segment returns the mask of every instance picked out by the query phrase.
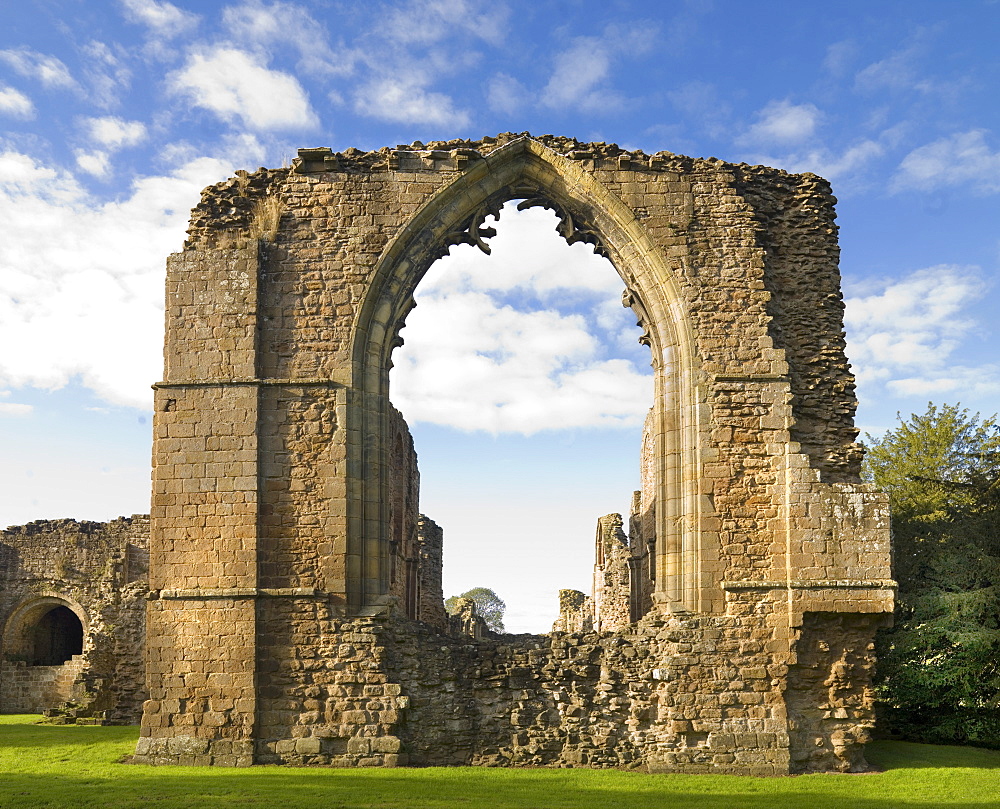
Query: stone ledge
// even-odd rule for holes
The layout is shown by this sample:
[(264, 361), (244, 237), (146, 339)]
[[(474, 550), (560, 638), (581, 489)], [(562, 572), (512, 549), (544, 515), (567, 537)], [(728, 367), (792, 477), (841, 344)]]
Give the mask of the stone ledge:
[(728, 591), (786, 589), (798, 590), (815, 589), (896, 589), (898, 585), (894, 580), (798, 580), (780, 581), (772, 580), (750, 581), (725, 581), (721, 583), (722, 589)]
[(264, 597), (289, 598), (304, 598), (327, 597), (327, 593), (317, 588), (303, 587), (299, 588), (264, 588), (170, 589), (149, 592), (149, 600), (203, 600), (226, 599), (240, 599)]
[(333, 379), (325, 378), (280, 379), (258, 378), (234, 378), (232, 379), (206, 380), (198, 380), (179, 382), (160, 381), (152, 385), (152, 389), (192, 388), (205, 387), (240, 386), (309, 386), (346, 387), (344, 383)]

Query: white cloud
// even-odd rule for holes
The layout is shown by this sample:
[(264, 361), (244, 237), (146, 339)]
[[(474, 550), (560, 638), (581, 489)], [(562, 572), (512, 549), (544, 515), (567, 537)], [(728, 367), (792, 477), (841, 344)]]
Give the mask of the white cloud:
[[(33, 412), (33, 406), (28, 404), (8, 402), (0, 401), (0, 417), (21, 417), (29, 415)], [(11, 392), (6, 390), (0, 390), (0, 399), (9, 397)]]
[(627, 28), (616, 26), (609, 26), (600, 37), (584, 36), (574, 38), (567, 48), (554, 55), (552, 75), (541, 93), (541, 104), (550, 108), (566, 110), (582, 110), (594, 113), (609, 113), (620, 109), (626, 100), (608, 87), (613, 65), (622, 56), (633, 56), (648, 51), (656, 38), (656, 26), (649, 23), (638, 22)]
[(336, 52), (330, 47), (328, 30), (302, 6), (285, 2), (266, 3), (261, 0), (248, 0), (242, 3), (226, 7), (223, 11), (223, 22), (233, 40), (250, 49), (270, 49), (277, 45), (289, 45), (300, 53), (300, 69), (313, 74), (344, 74), (352, 72), (357, 56), (355, 52), (343, 48)]
[(873, 161), (884, 154), (886, 148), (878, 141), (867, 139), (853, 144), (838, 152), (821, 145), (780, 155), (776, 154), (752, 153), (743, 157), (747, 162), (779, 167), (794, 173), (812, 172), (827, 179), (833, 180), (850, 177), (858, 174)]
[(426, 45), (438, 42), (453, 35), (457, 32), (468, 33), (493, 45), (500, 45), (504, 39), (510, 14), (509, 8), (503, 3), (492, 3), (487, 11), (482, 7), (467, 0), (412, 0), (390, 12), (380, 24), (380, 28), (392, 39), (401, 43)]
[(413, 124), (426, 124), (449, 128), (461, 128), (469, 125), (470, 117), (464, 110), (456, 109), (452, 98), (446, 94), (427, 90), (421, 81), (411, 78), (384, 77), (375, 80), (360, 89), (355, 99), (355, 111), (361, 114), (388, 121)]
[(951, 265), (939, 265), (917, 271), (899, 280), (887, 281), (874, 290), (868, 285), (849, 288), (846, 304), (845, 323), (848, 334), (848, 353), (860, 386), (882, 386), (900, 395), (925, 395), (944, 392), (965, 392), (1000, 391), (1000, 372), (992, 365), (973, 367), (960, 364), (956, 357), (964, 339), (978, 327), (975, 321), (962, 315), (964, 309), (981, 298), (986, 288), (976, 268)]
[(821, 113), (817, 107), (808, 103), (796, 105), (787, 100), (770, 102), (756, 114), (757, 120), (739, 140), (744, 143), (763, 144), (777, 143), (784, 144), (799, 143), (812, 137), (821, 118)]
[(487, 86), (487, 96), (489, 105), (494, 111), (512, 115), (520, 112), (528, 106), (531, 100), (527, 91), (517, 79), (505, 73), (499, 73), (490, 79)]
[(193, 53), (184, 68), (168, 76), (168, 84), (173, 92), (184, 95), (197, 105), (214, 113), (227, 122), (239, 119), (251, 130), (309, 130), (318, 126), (318, 120), (310, 105), (308, 96), (295, 78), (290, 74), (266, 68), (254, 55), (234, 48), (220, 47), (213, 50)]
[(33, 118), (35, 114), (34, 106), (31, 101), (27, 96), (15, 89), (10, 87), (0, 87), (0, 113), (14, 118), (27, 119)]
[(641, 424), (653, 396), (648, 351), (638, 346), (634, 314), (620, 306), (621, 281), (609, 263), (581, 244), (569, 246), (552, 231), (557, 220), (550, 212), (533, 209), (515, 216), (509, 206), (501, 217), (498, 236), (491, 239), (491, 257), (460, 247), (433, 267), (416, 291), (417, 309), (409, 316), (403, 334), (405, 345), (394, 354), (393, 399), (409, 419), (472, 430), (531, 434), (540, 430), (601, 426), (634, 426)]
[(68, 88), (75, 87), (76, 83), (65, 64), (57, 58), (22, 47), (16, 49), (0, 50), (0, 61), (6, 62), (19, 74), (36, 79), (47, 87), (63, 87)]
[(11, 237), (0, 241), (0, 346), (18, 346), (18, 350), (0, 352), (0, 385), (56, 389), (76, 378), (110, 402), (148, 408), (151, 384), (161, 375), (163, 274), (165, 256), (181, 247), (189, 211), (204, 186), (229, 174), (234, 160), (202, 157), (184, 164), (167, 176), (140, 177), (134, 181), (129, 195), (119, 201), (101, 202), (90, 195), (69, 173), (45, 165), (24, 154), (10, 151), (0, 154), (0, 214)]
[(99, 178), (106, 178), (110, 173), (110, 165), (108, 155), (105, 151), (99, 151), (88, 152), (81, 150), (76, 150), (74, 155), (78, 168), (86, 173)]
[(590, 111), (598, 111), (605, 103), (615, 107), (618, 101), (600, 86), (610, 74), (612, 55), (607, 43), (596, 37), (577, 37), (570, 47), (557, 54), (554, 59), (554, 69), (549, 81), (542, 92), (542, 101), (546, 106), (564, 109), (580, 107)]
[(127, 18), (131, 21), (146, 26), (159, 37), (172, 38), (189, 31), (196, 27), (199, 21), (199, 16), (176, 6), (164, 0), (120, 0)]
[(101, 146), (114, 149), (136, 145), (145, 139), (147, 133), (145, 125), (138, 121), (126, 121), (116, 116), (107, 116), (87, 119), (83, 122), (92, 140)]
[(986, 141), (986, 132), (976, 129), (942, 138), (912, 151), (903, 159), (892, 183), (892, 190), (932, 190), (946, 187), (965, 186), (980, 193), (994, 193), (1000, 190), (1000, 151), (992, 151)]

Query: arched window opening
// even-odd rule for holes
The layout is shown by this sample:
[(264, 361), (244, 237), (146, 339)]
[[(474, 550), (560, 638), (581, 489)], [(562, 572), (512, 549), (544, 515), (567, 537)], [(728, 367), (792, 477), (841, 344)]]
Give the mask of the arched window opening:
[(72, 610), (64, 606), (57, 606), (42, 615), (31, 631), (32, 650), (31, 664), (37, 666), (54, 666), (61, 665), (83, 651), (83, 627), (81, 621)]
[[(654, 533), (651, 520), (643, 521), (639, 458), (644, 424), (653, 399), (651, 357), (633, 311), (622, 306), (624, 284), (612, 265), (587, 243), (566, 244), (564, 221), (545, 207), (518, 211), (515, 200), (481, 224), (495, 229), (489, 257), (471, 245), (458, 245), (432, 266), (414, 292), (417, 308), (407, 316), (403, 346), (394, 352), (389, 395), (408, 422), (420, 459), (420, 509), (444, 529), (444, 594), (449, 597), (481, 585), (493, 589), (507, 602), (506, 629), (513, 632), (547, 632), (560, 613), (560, 590), (591, 591), (597, 581), (591, 536), (599, 519), (625, 513), (615, 524), (615, 560), (626, 572), (613, 578), (625, 591), (625, 621), (638, 619), (648, 608), (652, 582), (636, 580), (653, 570), (647, 556)], [(392, 541), (397, 543), (397, 517), (392, 516)], [(399, 592), (411, 616), (409, 591)], [(395, 451), (393, 468), (406, 465)]]

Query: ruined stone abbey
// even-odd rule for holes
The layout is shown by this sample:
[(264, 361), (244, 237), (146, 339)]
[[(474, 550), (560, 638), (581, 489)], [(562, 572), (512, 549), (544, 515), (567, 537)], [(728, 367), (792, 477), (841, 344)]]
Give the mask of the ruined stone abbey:
[[(113, 529), (34, 523), (0, 537), (0, 711), (28, 691), (35, 669), (77, 665), (77, 691), (106, 712), (126, 715), (144, 698), (138, 762), (235, 765), (275, 763), (351, 766), (450, 764), (633, 767), (653, 771), (771, 774), (864, 769), (863, 747), (874, 721), (871, 687), (873, 633), (889, 620), (893, 604), (887, 499), (861, 482), (853, 381), (845, 356), (834, 201), (827, 182), (816, 176), (544, 136), (506, 134), (473, 142), (418, 143), (370, 152), (302, 149), (290, 169), (259, 170), (206, 189), (193, 214), (185, 249), (168, 259), (164, 377), (155, 387), (152, 507), (148, 527), (148, 579), (142, 517)], [(537, 636), (492, 636), (472, 616), (447, 616), (441, 593), (442, 528), (420, 513), (416, 456), (406, 423), (390, 402), (389, 371), (416, 285), (433, 262), (461, 242), (489, 251), (487, 217), (512, 199), (554, 210), (562, 237), (591, 244), (618, 270), (652, 356), (656, 384), (640, 452), (641, 482), (629, 515), (593, 515), (598, 522), (593, 593), (562, 590), (553, 633)], [(138, 591), (146, 602), (145, 686), (115, 658), (114, 610), (134, 616)], [(68, 581), (79, 571), (108, 584), (90, 608), (84, 580), (72, 594), (44, 566), (31, 534), (59, 535)], [(104, 551), (100, 576), (85, 537), (99, 534)]]

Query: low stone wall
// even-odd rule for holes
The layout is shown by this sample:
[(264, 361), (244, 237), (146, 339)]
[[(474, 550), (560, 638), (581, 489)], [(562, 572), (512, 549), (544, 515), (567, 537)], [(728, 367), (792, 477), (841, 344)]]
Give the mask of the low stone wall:
[(0, 702), (4, 713), (40, 713), (46, 709), (67, 701), (71, 698), (74, 683), (83, 668), (83, 655), (75, 655), (66, 663), (56, 666), (30, 666), (24, 662), (0, 661)]
[[(647, 770), (775, 775), (799, 772), (867, 769), (861, 749), (873, 720), (870, 695), (870, 643), (882, 615), (810, 616), (799, 631), (746, 616), (655, 617), (618, 632), (576, 632), (472, 639), (443, 635), (430, 626), (399, 617), (339, 619), (307, 601), (273, 601), (263, 631), (292, 625), (297, 638), (308, 634), (318, 619), (320, 643), (258, 661), (258, 696), (253, 759), (255, 763), (349, 766), (448, 765), (627, 767)], [(157, 693), (146, 707), (136, 761), (150, 763), (231, 764), (232, 739), (245, 738), (245, 727), (228, 724), (206, 699), (205, 706), (162, 704)], [(752, 613), (785, 618), (766, 596), (752, 605)], [(167, 737), (158, 730), (164, 723), (184, 725)]]

